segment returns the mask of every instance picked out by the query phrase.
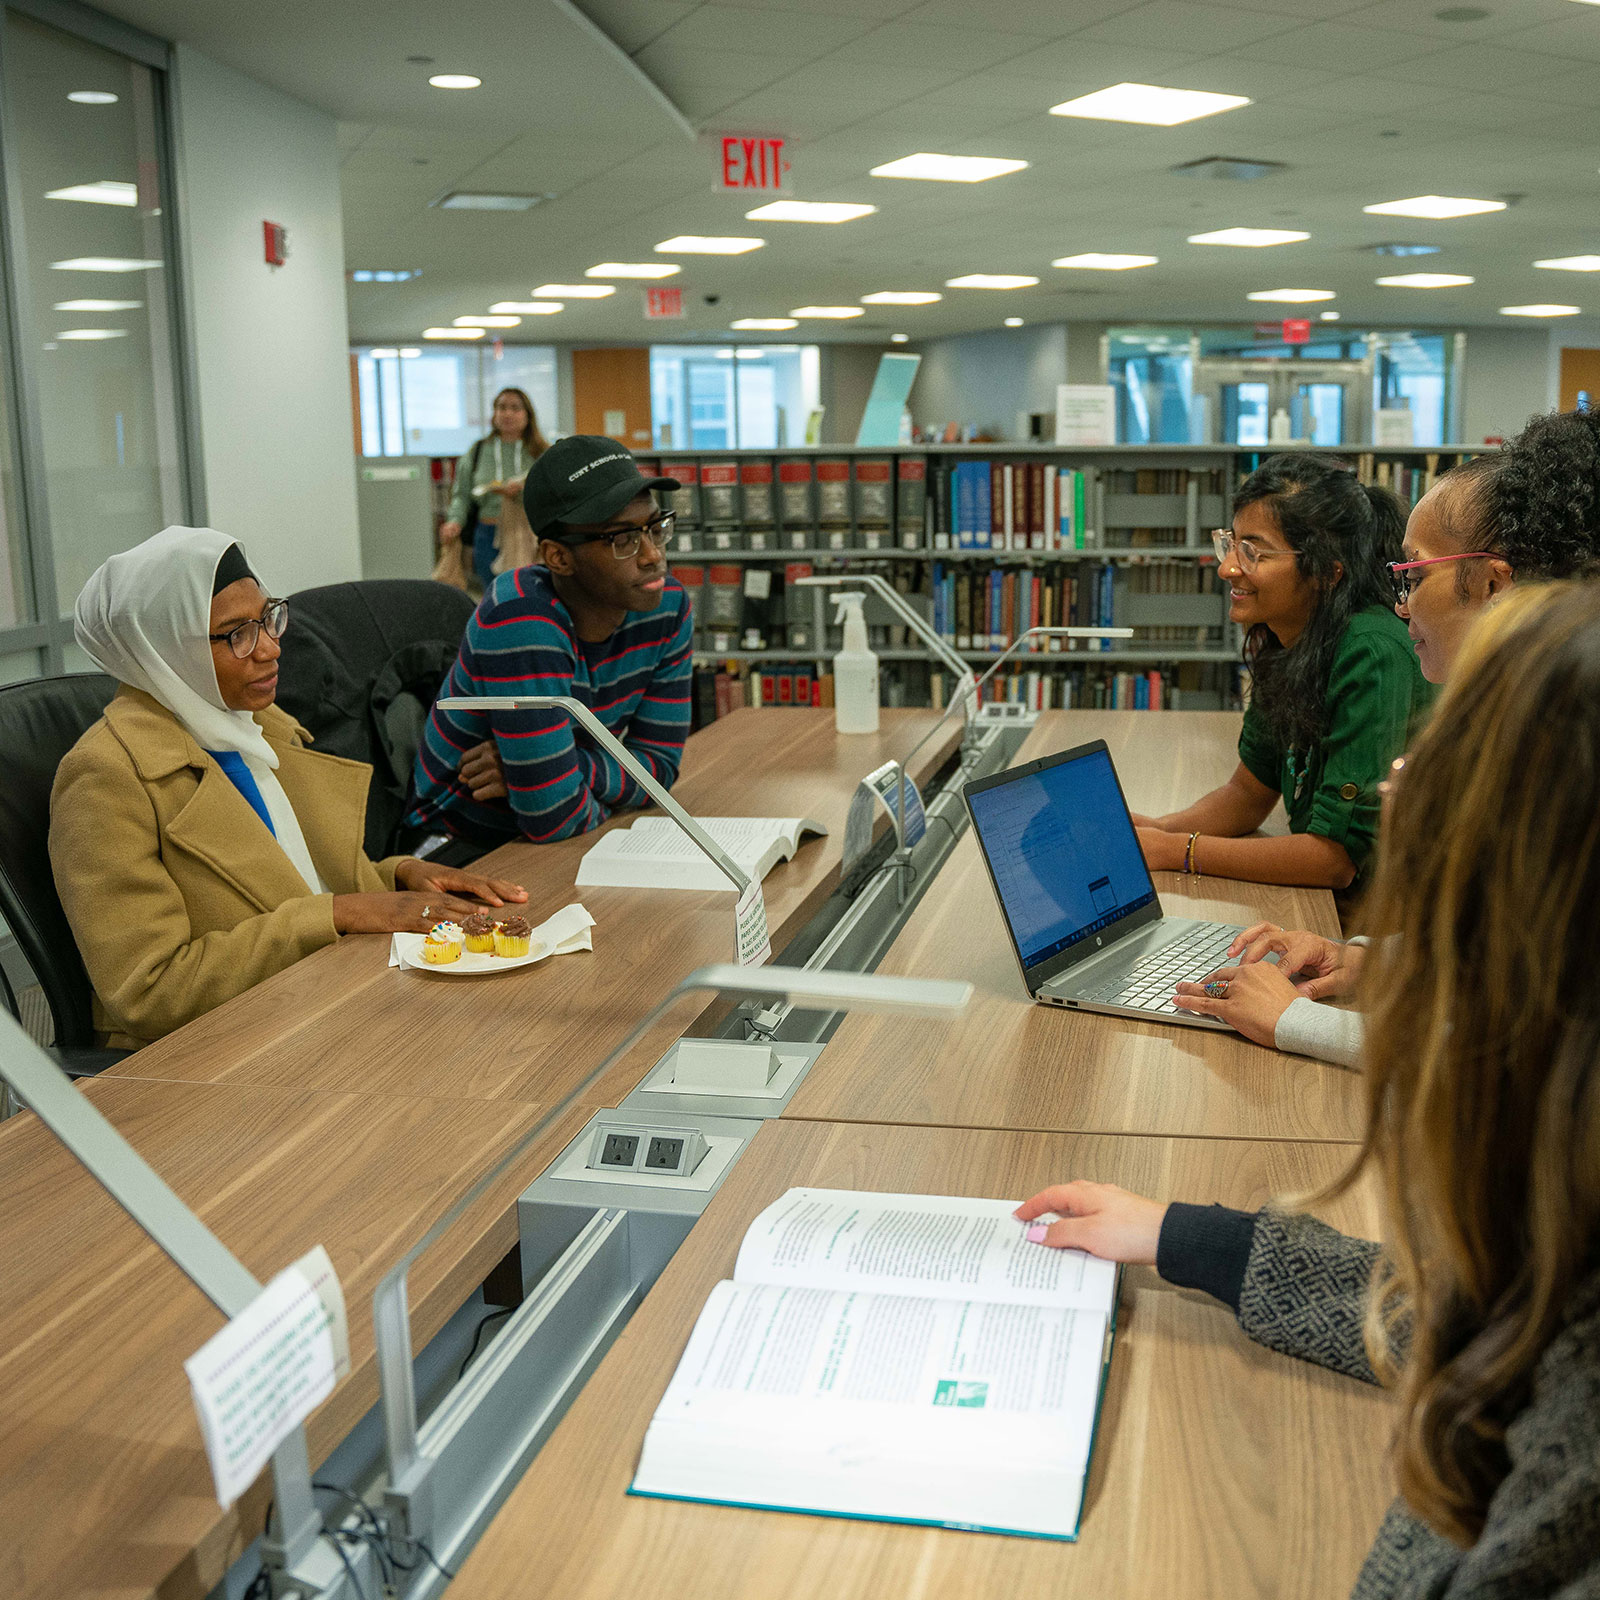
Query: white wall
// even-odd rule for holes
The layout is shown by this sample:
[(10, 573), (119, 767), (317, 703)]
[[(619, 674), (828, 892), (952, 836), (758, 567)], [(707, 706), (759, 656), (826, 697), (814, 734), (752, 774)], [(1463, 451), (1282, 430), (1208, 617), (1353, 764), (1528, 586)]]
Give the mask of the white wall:
[[(184, 246), (184, 270), (197, 382), (201, 463), (208, 524), (239, 538), (271, 585), (282, 592), (361, 576), (352, 432), (340, 190), (333, 118), (180, 45), (175, 54), (176, 175)], [(283, 268), (265, 264), (262, 224), (267, 219), (288, 227), (289, 257)]]
[[(1065, 324), (1045, 324), (1034, 327), (995, 330), (926, 341), (907, 346), (924, 357), (909, 399), (915, 425), (922, 428), (954, 422), (974, 426), (998, 438), (1012, 440), (1026, 437), (1025, 429), (1019, 427), (1019, 413), (1054, 412), (1056, 385), (1067, 381), (1067, 329)], [(1098, 377), (1077, 376), (1074, 382), (1098, 381)]]
[(1462, 443), (1479, 444), (1491, 437), (1510, 438), (1519, 432), (1531, 417), (1554, 407), (1557, 396), (1550, 379), (1550, 331), (1544, 326), (1528, 328), (1468, 328), (1465, 333)]

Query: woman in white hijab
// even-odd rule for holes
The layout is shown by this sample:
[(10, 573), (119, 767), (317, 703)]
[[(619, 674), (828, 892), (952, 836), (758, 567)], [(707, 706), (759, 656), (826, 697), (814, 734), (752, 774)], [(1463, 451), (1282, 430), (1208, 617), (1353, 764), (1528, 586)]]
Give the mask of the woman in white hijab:
[(76, 603), (76, 637), (89, 656), (122, 685), (106, 712), (61, 762), (52, 794), (50, 852), (54, 877), (96, 994), (97, 1023), (111, 1043), (130, 1049), (160, 1037), (346, 933), (416, 931), (481, 908), (455, 896), (468, 894), (490, 905), (525, 901), (525, 889), (403, 856), (372, 864), (361, 847), (370, 768), (306, 748), (309, 735), (273, 703), (287, 604), (267, 597), (237, 544), (215, 530), (174, 527), (111, 559), (92, 575)]

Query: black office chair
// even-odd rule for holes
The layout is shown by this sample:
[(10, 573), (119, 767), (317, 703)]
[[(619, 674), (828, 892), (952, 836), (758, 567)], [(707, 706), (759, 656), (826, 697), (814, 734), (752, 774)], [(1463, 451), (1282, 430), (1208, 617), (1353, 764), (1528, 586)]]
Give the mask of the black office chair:
[(364, 841), (367, 854), (374, 860), (396, 852), (414, 760), (434, 698), (456, 655), (475, 602), (463, 591), (429, 580), (380, 579), (324, 586), (289, 595), (290, 619), (279, 669), (278, 703), (311, 733), (315, 749), (367, 763), (375, 769), (368, 802)]
[[(49, 804), (51, 788), (61, 759), (102, 713), (118, 687), (111, 677), (93, 672), (39, 679), (0, 688), (0, 910), (43, 991), (54, 1023), (56, 1060), (73, 1076), (89, 1076), (128, 1054), (95, 1046), (91, 986), (54, 883), (48, 851)], [(14, 1015), (19, 1013), (8, 983), (3, 995)]]

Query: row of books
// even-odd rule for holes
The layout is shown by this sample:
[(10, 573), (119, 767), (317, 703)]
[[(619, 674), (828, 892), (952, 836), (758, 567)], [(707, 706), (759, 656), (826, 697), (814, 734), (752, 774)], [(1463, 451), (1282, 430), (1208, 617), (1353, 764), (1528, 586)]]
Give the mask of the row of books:
[[(1185, 662), (1177, 667), (1125, 670), (1094, 666), (1044, 667), (1022, 666), (997, 676), (985, 686), (982, 697), (985, 703), (996, 701), (1020, 704), (1034, 710), (1087, 709), (1145, 710), (1236, 709), (1239, 705), (1239, 668)], [(949, 680), (941, 671), (930, 674), (930, 706), (942, 709), (949, 691)]]
[(925, 520), (927, 461), (922, 455), (901, 457), (744, 459), (725, 461), (640, 460), (642, 472), (676, 478), (682, 487), (667, 496), (681, 529), (717, 528), (749, 530), (782, 527), (791, 533), (866, 525), (887, 529), (893, 525), (921, 536)]

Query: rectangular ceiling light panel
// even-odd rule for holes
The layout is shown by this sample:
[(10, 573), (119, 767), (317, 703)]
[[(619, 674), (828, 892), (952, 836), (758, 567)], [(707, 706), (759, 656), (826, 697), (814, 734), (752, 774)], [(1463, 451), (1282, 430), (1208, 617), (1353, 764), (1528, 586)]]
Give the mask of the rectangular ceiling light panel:
[(682, 271), (680, 265), (669, 263), (625, 263), (605, 262), (586, 269), (584, 275), (589, 278), (660, 279), (675, 275)]
[(765, 243), (764, 239), (747, 237), (680, 235), (660, 242), (653, 248), (659, 253), (678, 254), (738, 255), (761, 248)]
[(599, 299), (609, 297), (616, 292), (614, 286), (601, 284), (565, 284), (551, 283), (536, 287), (531, 292), (534, 297), (544, 299)]
[(133, 207), (137, 204), (137, 187), (134, 183), (109, 180), (74, 185), (48, 191), (45, 198), (100, 204)]
[(1365, 213), (1442, 220), (1501, 211), (1507, 209), (1507, 202), (1435, 195), (1430, 194), (1362, 207)]
[(878, 208), (870, 204), (819, 202), (792, 200), (777, 200), (745, 213), (747, 220), (780, 221), (831, 224), (843, 223), (875, 213)]
[(1251, 104), (1248, 97), (1124, 82), (1050, 107), (1051, 115), (1119, 121), (1159, 126), (1173, 126)]
[(1192, 244), (1254, 248), (1269, 247), (1308, 240), (1310, 235), (1302, 231), (1240, 227), (1234, 227), (1188, 236), (1188, 242)]
[(1085, 253), (1054, 259), (1051, 264), (1056, 268), (1113, 271), (1127, 270), (1157, 264), (1159, 258), (1147, 255), (1092, 252)]
[(496, 315), (548, 315), (557, 313), (564, 309), (564, 303), (550, 300), (520, 302), (514, 301), (503, 301), (494, 303), (489, 310)]
[(919, 152), (870, 169), (870, 175), (877, 177), (971, 183), (979, 182), (1025, 169), (1028, 165), (1027, 161), (996, 158), (956, 156), (926, 152)]
[(441, 209), (456, 209), (474, 211), (505, 212), (525, 212), (550, 197), (543, 194), (514, 194), (455, 192), (447, 195), (436, 204)]

